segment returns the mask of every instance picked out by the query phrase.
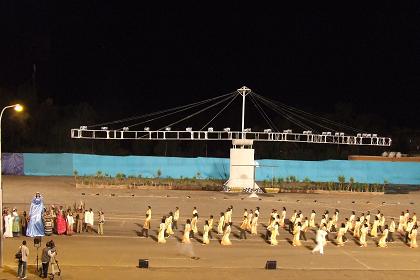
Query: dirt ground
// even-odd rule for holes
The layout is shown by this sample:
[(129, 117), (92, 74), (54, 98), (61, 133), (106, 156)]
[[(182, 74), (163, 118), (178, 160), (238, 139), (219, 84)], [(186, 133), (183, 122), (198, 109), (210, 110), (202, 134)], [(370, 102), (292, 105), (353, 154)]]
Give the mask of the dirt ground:
[[(384, 195), (360, 194), (290, 194), (260, 195), (260, 199), (252, 199), (243, 194), (229, 194), (218, 192), (111, 190), (75, 189), (73, 177), (18, 177), (4, 176), (4, 206), (16, 207), (19, 211), (28, 210), (30, 201), (36, 191), (43, 193), (45, 205), (70, 205), (83, 201), (96, 212), (102, 209), (105, 213), (105, 236), (98, 236), (94, 233), (84, 233), (79, 235), (43, 237), (42, 246), (51, 238), (56, 242), (63, 279), (212, 279), (255, 279), (259, 277), (266, 279), (282, 278), (287, 279), (324, 279), (332, 277), (339, 279), (387, 279), (420, 278), (420, 249), (409, 249), (399, 238), (387, 248), (377, 248), (374, 239), (368, 238), (368, 248), (360, 248), (352, 238), (341, 248), (330, 242), (326, 247), (324, 256), (312, 255), (310, 251), (314, 245), (314, 233), (310, 231), (302, 247), (294, 247), (290, 244), (292, 237), (287, 231), (280, 229), (279, 246), (269, 246), (262, 237), (271, 209), (287, 207), (287, 218), (295, 208), (308, 216), (313, 208), (318, 213), (315, 221), (319, 222), (321, 212), (328, 209), (332, 213), (336, 208), (340, 210), (340, 222), (354, 210), (358, 213), (369, 211), (375, 215), (378, 209), (385, 214), (388, 223), (390, 217), (398, 217), (401, 211), (408, 209), (414, 213), (420, 202), (420, 193)], [(231, 204), (233, 209), (232, 247), (224, 247), (219, 244), (220, 237), (214, 233), (209, 246), (201, 246), (201, 234), (189, 246), (179, 243), (183, 232), (177, 231), (174, 237), (170, 237), (166, 244), (157, 244), (156, 240), (159, 218), (178, 206), (181, 212), (180, 225), (181, 230), (186, 219), (191, 217), (193, 206), (197, 206), (200, 215), (199, 230), (203, 229), (203, 222), (212, 214), (217, 218)], [(24, 238), (30, 244), (29, 279), (36, 279), (36, 250), (30, 237), (6, 238), (4, 252), (4, 270), (0, 275), (0, 279), (16, 279), (16, 262), (13, 255)], [(247, 240), (238, 240), (238, 228), (244, 208), (255, 209), (256, 205), (261, 208), (259, 236), (248, 236)], [(139, 237), (147, 205), (153, 206), (151, 238)], [(149, 259), (150, 269), (137, 269), (138, 259)], [(277, 270), (264, 270), (266, 260), (277, 260)]]

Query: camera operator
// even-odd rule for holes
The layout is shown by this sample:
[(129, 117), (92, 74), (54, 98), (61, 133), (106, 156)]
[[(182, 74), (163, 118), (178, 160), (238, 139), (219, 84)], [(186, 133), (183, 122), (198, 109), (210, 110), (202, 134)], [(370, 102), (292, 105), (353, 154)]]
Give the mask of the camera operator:
[(51, 258), (54, 258), (56, 254), (56, 250), (54, 242), (51, 239), (50, 241), (46, 243), (46, 247), (43, 249), (42, 254), (41, 260), (42, 262), (42, 269), (41, 278), (47, 278), (48, 274), (48, 269)]

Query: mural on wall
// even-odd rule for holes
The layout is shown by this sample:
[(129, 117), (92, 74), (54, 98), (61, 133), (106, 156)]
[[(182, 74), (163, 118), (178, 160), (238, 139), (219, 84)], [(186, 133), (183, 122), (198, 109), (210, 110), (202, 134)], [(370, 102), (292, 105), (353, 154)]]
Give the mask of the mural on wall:
[[(148, 178), (158, 177), (179, 179), (184, 178), (221, 179), (226, 181), (229, 176), (229, 158), (203, 158), (159, 157), (137, 156), (109, 156), (85, 154), (38, 154), (24, 153), (24, 175), (47, 176), (72, 176), (75, 169), (79, 175), (94, 175), (99, 171), (103, 174), (114, 176), (120, 172), (128, 176)], [(255, 172), (257, 181), (285, 179), (291, 175), (300, 181), (307, 180), (317, 182), (336, 182), (340, 176), (344, 176), (347, 180), (351, 178), (360, 183), (382, 184), (386, 181), (391, 184), (401, 184), (420, 185), (420, 162), (388, 162), (337, 160), (315, 161), (273, 160), (259, 159)]]
[(24, 175), (24, 158), (22, 153), (2, 153), (2, 166), (1, 170), (2, 174), (9, 175)]

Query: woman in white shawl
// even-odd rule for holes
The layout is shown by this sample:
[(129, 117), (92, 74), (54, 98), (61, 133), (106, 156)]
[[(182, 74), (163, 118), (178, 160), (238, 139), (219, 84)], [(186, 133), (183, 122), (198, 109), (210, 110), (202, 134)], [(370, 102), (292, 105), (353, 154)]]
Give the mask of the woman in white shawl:
[(14, 218), (10, 213), (10, 211), (7, 211), (7, 215), (3, 217), (5, 218), (4, 219), (5, 231), (3, 236), (6, 238), (7, 237), (13, 237), (12, 227)]

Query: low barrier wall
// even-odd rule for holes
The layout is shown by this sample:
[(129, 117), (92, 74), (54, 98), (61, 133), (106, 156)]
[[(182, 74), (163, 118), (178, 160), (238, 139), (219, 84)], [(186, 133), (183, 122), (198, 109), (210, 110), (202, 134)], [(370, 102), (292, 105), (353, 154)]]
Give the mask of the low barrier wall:
[[(229, 158), (206, 158), (202, 157), (194, 158), (168, 157), (134, 156), (107, 156), (83, 154), (66, 154), (25, 153), (21, 154), (13, 153), (4, 153), (2, 157), (2, 174), (19, 175), (52, 176), (72, 176), (75, 169), (79, 175), (95, 175), (97, 171), (114, 176), (119, 172), (129, 176), (155, 177), (190, 178), (194, 177), (198, 178), (229, 179)], [(420, 162), (390, 162), (335, 160), (315, 161), (271, 160), (263, 159), (257, 161), (259, 165), (256, 169), (256, 179), (260, 181), (275, 178), (285, 178), (289, 176), (294, 176), (301, 181), (305, 179), (322, 182), (337, 181), (338, 176), (344, 176), (347, 182), (351, 176), (356, 182), (367, 183), (382, 183), (386, 181), (392, 184), (420, 185)]]

